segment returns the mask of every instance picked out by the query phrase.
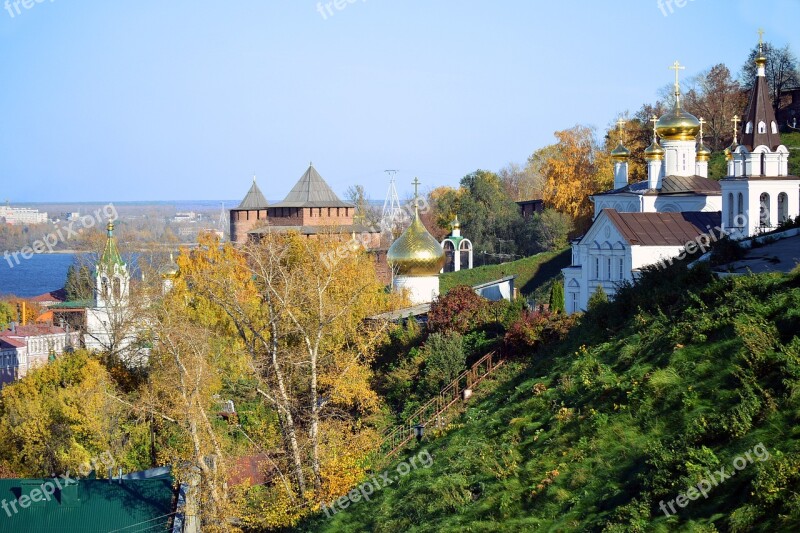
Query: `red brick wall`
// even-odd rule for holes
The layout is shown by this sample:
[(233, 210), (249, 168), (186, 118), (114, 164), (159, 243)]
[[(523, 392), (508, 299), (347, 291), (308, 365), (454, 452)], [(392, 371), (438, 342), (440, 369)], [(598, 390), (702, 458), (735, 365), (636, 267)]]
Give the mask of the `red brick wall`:
[(256, 210), (252, 211), (242, 210), (231, 210), (230, 215), (230, 234), (231, 242), (242, 244), (246, 243), (248, 239), (248, 232), (259, 226), (264, 225), (267, 221), (267, 210)]
[(282, 208), (278, 207), (269, 209), (269, 214), (270, 224), (276, 226), (304, 226), (338, 225), (342, 226), (353, 225), (353, 220), (354, 208)]

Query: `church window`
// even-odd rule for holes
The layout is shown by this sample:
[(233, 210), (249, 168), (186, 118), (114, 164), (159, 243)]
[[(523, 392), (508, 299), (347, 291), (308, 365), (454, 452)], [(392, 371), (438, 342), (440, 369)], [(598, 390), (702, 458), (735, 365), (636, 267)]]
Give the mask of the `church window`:
[(778, 222), (782, 223), (788, 220), (788, 195), (783, 192), (778, 195)]
[(684, 171), (686, 170), (687, 166), (687, 158), (686, 153), (683, 153), (682, 156), (682, 167)]
[(623, 271), (624, 273), (624, 258), (619, 258), (618, 261), (618, 268), (619, 266), (618, 273), (618, 280), (622, 280), (624, 276)]
[(743, 193), (739, 192), (741, 193), (738, 193), (738, 199), (737, 214), (741, 219), (744, 215), (744, 202)]
[(734, 214), (734, 200), (733, 193), (729, 193), (728, 196), (727, 222), (728, 227), (733, 224)]
[(592, 274), (592, 279), (599, 279), (600, 277), (600, 258), (595, 256), (594, 260)]
[(572, 292), (571, 295), (572, 299), (571, 306), (572, 307), (571, 312), (575, 313), (576, 312), (578, 311), (578, 293), (576, 292)]
[(766, 126), (765, 122), (761, 121), (758, 126), (758, 133), (762, 134), (765, 133), (766, 133)]
[(606, 279), (611, 280), (612, 278), (612, 258), (608, 257), (610, 258), (607, 258), (607, 265)]
[(772, 121), (771, 124), (771, 130), (773, 134), (777, 134), (778, 132), (778, 130), (777, 125), (775, 121)]
[(766, 193), (762, 193), (760, 197), (760, 227), (770, 227), (770, 196)]
[(747, 122), (745, 129), (745, 133), (748, 134), (752, 133), (753, 125), (751, 121)]

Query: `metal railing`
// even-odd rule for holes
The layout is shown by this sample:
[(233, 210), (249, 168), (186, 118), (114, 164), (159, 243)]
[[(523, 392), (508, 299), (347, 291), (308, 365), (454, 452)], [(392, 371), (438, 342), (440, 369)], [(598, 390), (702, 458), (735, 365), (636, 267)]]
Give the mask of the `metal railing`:
[(384, 437), (379, 448), (379, 453), (384, 459), (388, 459), (395, 455), (415, 437), (416, 433), (415, 428), (435, 426), (441, 428), (443, 424), (442, 418), (448, 410), (460, 401), (466, 400), (469, 396), (463, 392), (472, 389), (503, 364), (504, 360), (493, 350), (488, 353), (461, 374), (448, 385), (436, 396), (417, 410), (401, 424), (388, 431)]

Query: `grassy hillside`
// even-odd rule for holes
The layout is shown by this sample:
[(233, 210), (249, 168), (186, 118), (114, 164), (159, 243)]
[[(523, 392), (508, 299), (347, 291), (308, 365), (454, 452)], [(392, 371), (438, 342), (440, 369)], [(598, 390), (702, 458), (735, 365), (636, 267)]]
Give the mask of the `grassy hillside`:
[(450, 288), (460, 285), (466, 285), (471, 286), (499, 279), (505, 276), (517, 275), (516, 285), (524, 296), (530, 294), (540, 285), (560, 274), (560, 270), (570, 264), (572, 252), (568, 249), (560, 251), (542, 253), (515, 261), (496, 265), (483, 266), (457, 272), (443, 274), (440, 278), (441, 291), (446, 293)]
[[(527, 369), (472, 405), (442, 438), (425, 441), (406, 457), (430, 453), (430, 467), (414, 469), (400, 477), (394, 465), (388, 471), (397, 481), (327, 520), (324, 515), (301, 530), (338, 532), (589, 531), (797, 531), (800, 524), (800, 274), (754, 276), (714, 280), (706, 268), (689, 271), (681, 264), (665, 272), (645, 272), (639, 287), (623, 288), (615, 302), (604, 304), (588, 313), (565, 341), (538, 354), (518, 354)], [(700, 485), (706, 497), (691, 487)]]

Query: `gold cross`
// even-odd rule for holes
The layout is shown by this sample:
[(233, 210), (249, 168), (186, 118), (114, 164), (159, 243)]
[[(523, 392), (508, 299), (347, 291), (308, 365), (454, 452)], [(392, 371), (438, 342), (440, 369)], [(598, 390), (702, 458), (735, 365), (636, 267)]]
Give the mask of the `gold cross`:
[(762, 52), (763, 38), (764, 32), (765, 31), (761, 28), (758, 29), (759, 39), (759, 54), (763, 53)]
[(655, 136), (656, 130), (656, 125), (659, 119), (658, 118), (656, 115), (653, 115), (650, 119), (650, 120), (653, 124), (653, 130)]
[(703, 126), (706, 122), (704, 118), (700, 116), (699, 120), (700, 126), (699, 136), (700, 134), (700, 143), (702, 146), (703, 142)]
[(737, 144), (738, 136), (738, 125), (741, 121), (741, 120), (737, 113), (731, 120), (734, 124), (734, 144)]
[(619, 135), (619, 140), (621, 143), (624, 142), (624, 127), (626, 123), (625, 119), (620, 118), (617, 122), (618, 131)]
[(678, 90), (679, 86), (679, 71), (681, 70), (685, 70), (686, 66), (681, 66), (679, 62), (676, 60), (673, 65), (668, 68), (674, 70), (675, 70), (675, 83), (676, 91)]

